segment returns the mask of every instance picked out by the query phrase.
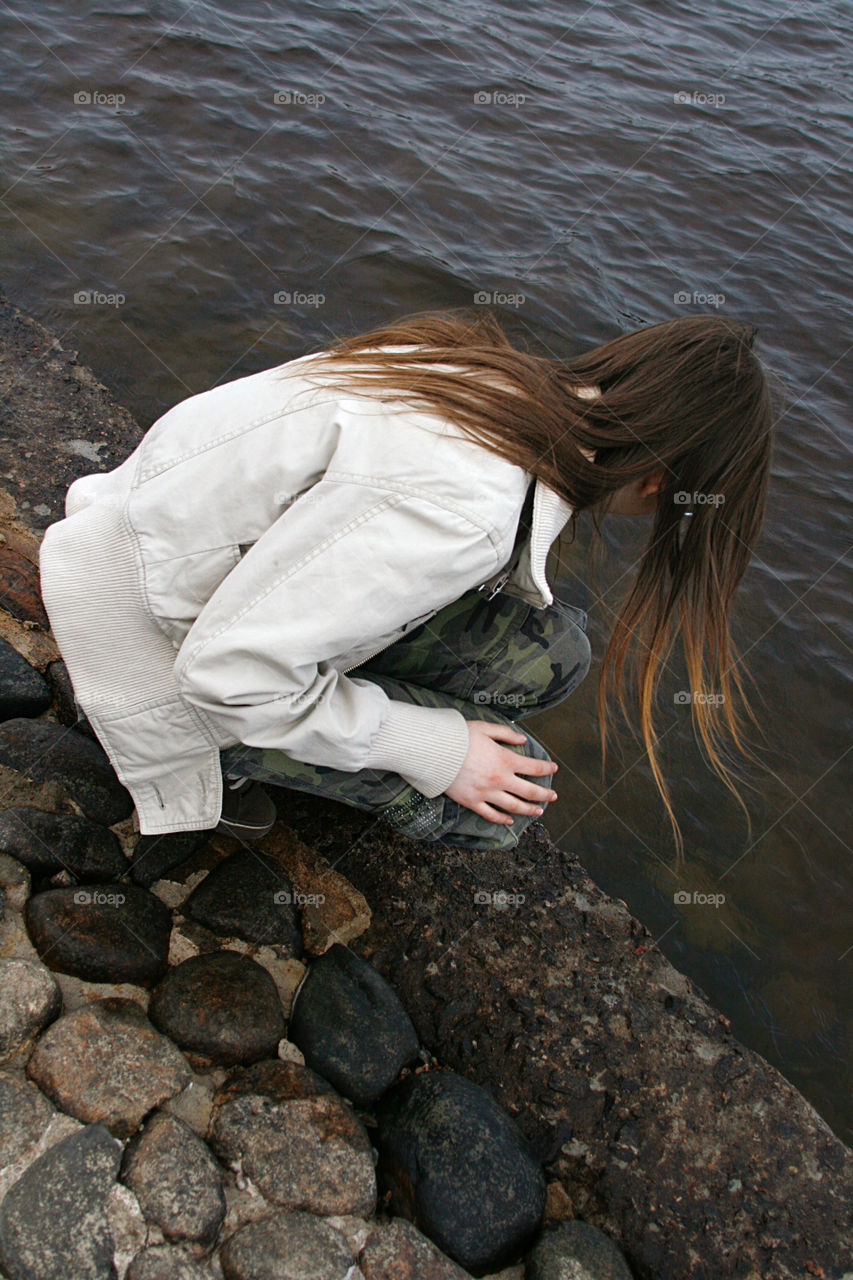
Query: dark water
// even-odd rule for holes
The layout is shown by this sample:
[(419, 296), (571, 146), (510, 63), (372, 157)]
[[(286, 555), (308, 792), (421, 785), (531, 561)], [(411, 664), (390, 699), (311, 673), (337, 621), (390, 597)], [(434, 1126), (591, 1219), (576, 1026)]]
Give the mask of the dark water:
[[(688, 709), (672, 701), (686, 679), (677, 660), (661, 694), (662, 757), (685, 835), (688, 871), (675, 877), (670, 831), (639, 747), (628, 733), (601, 789), (592, 673), (574, 697), (528, 724), (562, 765), (548, 825), (608, 890), (626, 899), (667, 952), (731, 1018), (735, 1033), (781, 1068), (840, 1134), (850, 1140), (851, 810), (851, 426), (851, 69), (850, 10), (839, 3), (595, 4), (305, 4), (62, 4), (16, 0), (2, 7), (3, 282), (12, 300), (50, 325), (147, 425), (179, 399), (411, 310), (472, 304), (480, 290), (495, 295), (512, 336), (545, 354), (566, 355), (649, 321), (713, 308), (759, 323), (762, 355), (789, 383), (792, 401), (779, 429), (768, 521), (740, 597), (734, 636), (753, 680), (766, 737), (750, 803), (756, 830), (749, 844), (742, 814), (693, 746)], [(607, 521), (608, 562), (594, 591), (585, 555), (588, 527), (565, 562), (559, 592), (588, 606), (593, 647), (600, 659), (623, 574), (643, 545), (646, 521)], [(722, 906), (675, 904), (675, 891), (726, 895)]]

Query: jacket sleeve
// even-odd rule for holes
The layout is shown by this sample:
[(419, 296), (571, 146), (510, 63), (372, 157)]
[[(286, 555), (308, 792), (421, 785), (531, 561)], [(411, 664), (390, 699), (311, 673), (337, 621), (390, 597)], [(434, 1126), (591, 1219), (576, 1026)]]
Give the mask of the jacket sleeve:
[(333, 665), (360, 647), (380, 647), (383, 639), (426, 611), (439, 609), (488, 577), (498, 567), (499, 553), (489, 532), (470, 522), (459, 505), (439, 505), (417, 491), (384, 490), (367, 481), (335, 481), (324, 477), (283, 512), (221, 583), (197, 617), (178, 652), (174, 672), (182, 696), (238, 741), (255, 747), (281, 750), (294, 759), (353, 772), (366, 768), (395, 771), (429, 798), (439, 795), (455, 780), (469, 747), (467, 720), (456, 707), (427, 707), (393, 699), (373, 680), (345, 675)]

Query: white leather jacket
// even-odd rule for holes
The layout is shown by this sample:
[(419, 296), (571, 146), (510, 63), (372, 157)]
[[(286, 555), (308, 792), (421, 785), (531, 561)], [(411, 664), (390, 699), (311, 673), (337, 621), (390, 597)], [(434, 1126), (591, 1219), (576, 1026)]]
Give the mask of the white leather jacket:
[(45, 530), (40, 555), (42, 598), (80, 705), (135, 803), (141, 835), (215, 827), (222, 812), (220, 748), (238, 743), (282, 750), (293, 759), (353, 771), (369, 768), (395, 771), (428, 797), (439, 795), (454, 782), (469, 747), (467, 721), (456, 708), (428, 708), (393, 700), (373, 681), (346, 673), (473, 587), (507, 588), (540, 609), (553, 602), (544, 571), (548, 551), (571, 511), (554, 491), (536, 479), (531, 529), (515, 558), (513, 547), (531, 474), (464, 436), (452, 423), (392, 399), (351, 395), (310, 381), (323, 353), (234, 380), (179, 402), (153, 424), (132, 454), (114, 471), (81, 476), (67, 490), (64, 517)]

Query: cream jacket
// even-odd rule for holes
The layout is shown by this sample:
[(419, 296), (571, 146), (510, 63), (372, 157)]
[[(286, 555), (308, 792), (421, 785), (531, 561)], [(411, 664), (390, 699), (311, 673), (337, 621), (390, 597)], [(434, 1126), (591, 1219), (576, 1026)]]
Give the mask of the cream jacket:
[(513, 548), (531, 475), (469, 439), (444, 419), (385, 396), (344, 395), (316, 378), (323, 352), (228, 382), (179, 402), (155, 422), (129, 457), (114, 471), (81, 476), (67, 490), (64, 518), (46, 528), (39, 564), (44, 603), (78, 701), (135, 804), (142, 835), (216, 827), (223, 802), (219, 749), (237, 743), (281, 750), (293, 759), (343, 770), (394, 770), (429, 798), (442, 794), (458, 775), (469, 746), (467, 721), (456, 708), (428, 708), (390, 699), (376, 683), (348, 672), (471, 588), (507, 589), (541, 609), (553, 601), (545, 574), (547, 552), (572, 511), (555, 492), (536, 479), (531, 530), (522, 547)]

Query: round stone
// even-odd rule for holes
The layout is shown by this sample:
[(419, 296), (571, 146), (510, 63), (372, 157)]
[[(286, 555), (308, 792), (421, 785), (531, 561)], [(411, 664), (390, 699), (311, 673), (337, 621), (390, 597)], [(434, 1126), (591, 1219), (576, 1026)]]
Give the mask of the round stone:
[(65, 1277), (84, 1277), (88, 1280), (114, 1280), (113, 1239), (103, 1202), (114, 1183), (122, 1149), (102, 1124), (86, 1126), (55, 1144), (30, 1165), (8, 1192), (0, 1207), (0, 1269), (12, 1278), (37, 1277), (41, 1280), (61, 1280)]
[(239, 850), (218, 863), (191, 893), (184, 904), (184, 913), (220, 936), (236, 937), (263, 944), (284, 946), (292, 956), (302, 955), (302, 941), (292, 883), (276, 864), (258, 851)]
[(324, 1096), (278, 1102), (266, 1097), (248, 1094), (229, 1101), (213, 1113), (210, 1142), (220, 1160), (231, 1162), (239, 1160), (243, 1170), (269, 1202), (324, 1215), (369, 1215), (376, 1207), (376, 1181), (370, 1140), (359, 1118), (341, 1098)]
[(276, 985), (265, 969), (247, 957), (224, 950), (193, 957), (170, 969), (153, 992), (148, 1011), (151, 1021), (182, 1048), (224, 1065), (255, 1062), (273, 1056), (286, 1028)]
[(610, 1236), (592, 1225), (580, 1220), (569, 1220), (548, 1228), (544, 1231), (526, 1260), (525, 1276), (530, 1280), (632, 1280), (632, 1274), (621, 1252)]
[(154, 1028), (139, 1005), (131, 999), (114, 997), (93, 1001), (57, 1019), (41, 1034), (27, 1063), (26, 1073), (61, 1110), (85, 1123), (102, 1122), (119, 1138), (129, 1138), (149, 1111), (182, 1090), (191, 1080), (191, 1070), (180, 1051)]
[(0, 637), (0, 722), (16, 717), (36, 717), (51, 706), (52, 699), (49, 685), (42, 675), (4, 638)]
[(534, 1159), (517, 1124), (477, 1083), (449, 1071), (431, 1071), (412, 1074), (388, 1091), (377, 1109), (380, 1189), (390, 1191), (390, 1211), (412, 1220), (439, 1248), (467, 1270), (481, 1274), (516, 1262), (539, 1230), (545, 1206), (545, 1179), (540, 1163)]
[(121, 1180), (134, 1191), (145, 1219), (157, 1224), (168, 1240), (193, 1242), (206, 1251), (213, 1245), (225, 1215), (225, 1201), (221, 1169), (208, 1147), (188, 1126), (174, 1116), (162, 1111), (154, 1114), (131, 1139), (125, 1151), (120, 1174)]
[(60, 1015), (62, 1007), (62, 996), (59, 986), (48, 969), (25, 958), (0, 959), (0, 1061), (5, 1061), (50, 1022)]
[(24, 907), (24, 924), (37, 953), (51, 969), (94, 982), (131, 983), (146, 986), (160, 979), (167, 968), (172, 918), (168, 908), (151, 892), (123, 881), (51, 888), (30, 898)]
[(47, 811), (29, 806), (13, 806), (0, 813), (0, 851), (12, 856), (27, 867), (34, 876), (45, 877), (64, 869), (76, 880), (91, 881), (108, 881), (120, 878), (127, 870), (127, 862), (117, 836), (107, 827), (79, 815)]
[(306, 1212), (282, 1212), (245, 1224), (227, 1240), (219, 1254), (225, 1280), (347, 1280), (355, 1260), (343, 1234), (318, 1218)]
[(76, 801), (86, 816), (109, 826), (130, 817), (134, 810), (132, 797), (119, 780), (103, 747), (73, 729), (45, 720), (13, 718), (0, 725), (0, 762), (36, 782), (57, 781), (72, 799)]
[(415, 1028), (395, 992), (373, 966), (339, 943), (309, 963), (308, 972), (293, 1002), (288, 1037), (303, 1052), (307, 1064), (359, 1107), (370, 1107), (393, 1082), (403, 1068), (417, 1058), (419, 1043)]

